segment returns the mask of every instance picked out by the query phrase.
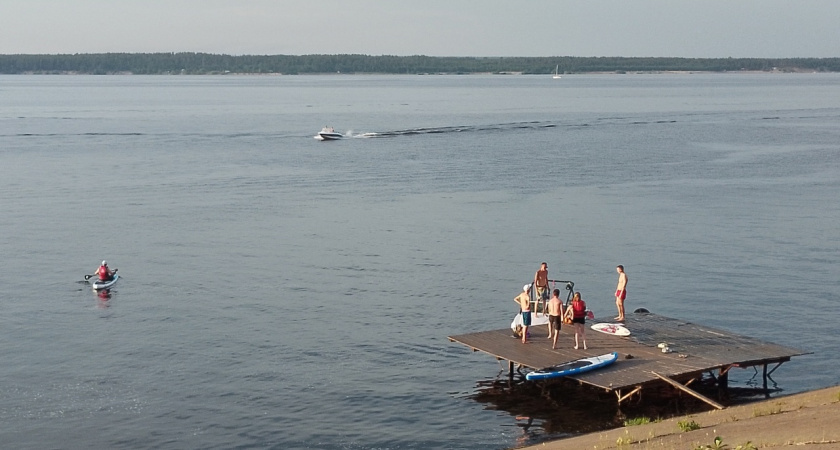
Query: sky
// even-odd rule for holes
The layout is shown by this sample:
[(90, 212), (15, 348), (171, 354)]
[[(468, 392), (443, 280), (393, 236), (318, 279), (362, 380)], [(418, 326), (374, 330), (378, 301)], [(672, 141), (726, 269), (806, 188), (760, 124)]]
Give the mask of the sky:
[(586, 56), (736, 58), (840, 57), (840, 0), (342, 0), (0, 0), (0, 54), (35, 54), (191, 52), (238, 55), (276, 55), (335, 54), (461, 56)]

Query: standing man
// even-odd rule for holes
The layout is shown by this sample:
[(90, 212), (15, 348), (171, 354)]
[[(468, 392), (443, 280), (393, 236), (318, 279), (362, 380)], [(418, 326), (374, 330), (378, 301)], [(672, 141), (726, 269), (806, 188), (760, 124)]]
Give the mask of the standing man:
[(542, 262), (540, 268), (535, 274), (533, 285), (535, 286), (535, 292), (537, 297), (537, 301), (541, 301), (543, 304), (543, 313), (545, 313), (545, 302), (548, 297), (548, 270), (546, 262)]
[(616, 268), (618, 275), (618, 281), (615, 295), (618, 312), (618, 316), (614, 320), (621, 321), (625, 321), (625, 311), (624, 302), (626, 298), (626, 289), (628, 278), (624, 270), (624, 266), (619, 264)]
[(530, 292), (531, 284), (527, 284), (523, 286), (523, 292), (514, 298), (514, 300), (520, 307), (522, 319), (522, 342), (523, 344), (527, 343), (528, 329), (531, 323), (531, 317), (530, 304), (531, 306)]
[(553, 338), (552, 349), (556, 349), (556, 346), (559, 332), (561, 328), (563, 315), (564, 314), (562, 301), (559, 299), (560, 291), (559, 289), (554, 289), (552, 295), (552, 296), (547, 305), (549, 318), (548, 326), (549, 332), (549, 338)]

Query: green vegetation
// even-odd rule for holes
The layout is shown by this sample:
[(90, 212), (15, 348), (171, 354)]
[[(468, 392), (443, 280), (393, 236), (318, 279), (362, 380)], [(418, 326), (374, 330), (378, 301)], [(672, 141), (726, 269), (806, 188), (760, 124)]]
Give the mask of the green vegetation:
[(0, 55), (0, 74), (60, 74), (69, 73), (92, 74), (221, 74), (229, 73), (276, 74), (372, 73), (391, 74), (453, 74), (494, 73), (551, 74), (558, 63), (562, 73), (610, 72), (615, 73), (677, 71), (795, 71), (840, 72), (840, 58), (792, 58), (782, 59), (734, 58), (555, 57), (461, 57), (338, 55), (226, 55), (182, 52), (178, 53), (112, 53), (90, 54), (30, 54)]
[(631, 426), (648, 424), (649, 423), (662, 421), (659, 419), (653, 420), (647, 417), (641, 416), (643, 417), (637, 417), (632, 419), (628, 419), (623, 422), (625, 427)]
[(684, 432), (687, 432), (695, 430), (700, 428), (702, 427), (693, 420), (690, 421), (686, 420), (682, 420), (677, 423), (677, 424), (680, 430)]
[[(729, 445), (723, 443), (722, 437), (715, 437), (713, 444), (703, 445), (695, 447), (695, 450), (728, 450), (730, 449)], [(757, 448), (749, 441), (744, 444), (739, 445), (734, 448), (734, 450), (756, 450)]]

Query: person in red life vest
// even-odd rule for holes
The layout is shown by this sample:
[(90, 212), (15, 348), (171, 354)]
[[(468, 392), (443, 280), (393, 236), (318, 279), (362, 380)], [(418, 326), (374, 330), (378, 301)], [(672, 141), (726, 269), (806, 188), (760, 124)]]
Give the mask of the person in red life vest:
[(571, 302), (565, 314), (572, 319), (575, 331), (575, 344), (574, 349), (578, 349), (581, 341), (582, 341), (583, 349), (587, 349), (585, 333), (586, 305), (579, 292), (575, 292)]
[(117, 270), (112, 270), (108, 267), (107, 262), (103, 260), (101, 265), (94, 274), (98, 276), (100, 281), (109, 281), (113, 279), (113, 277)]

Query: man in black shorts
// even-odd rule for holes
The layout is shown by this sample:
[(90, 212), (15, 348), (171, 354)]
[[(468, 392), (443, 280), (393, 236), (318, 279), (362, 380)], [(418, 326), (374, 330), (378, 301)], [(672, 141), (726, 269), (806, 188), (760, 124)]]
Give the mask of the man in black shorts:
[(560, 293), (560, 289), (554, 289), (551, 298), (548, 303), (547, 307), (549, 318), (549, 325), (548, 323), (549, 335), (548, 337), (553, 339), (552, 349), (556, 349), (556, 345), (558, 337), (559, 331), (561, 328), (563, 316), (563, 306), (562, 302), (559, 298)]

